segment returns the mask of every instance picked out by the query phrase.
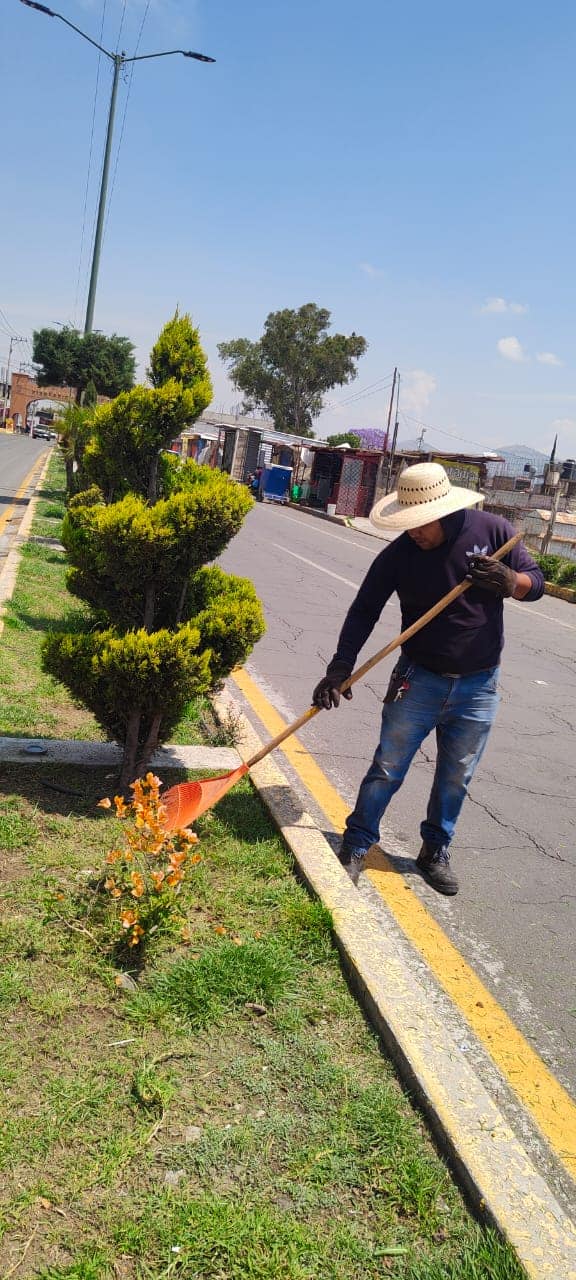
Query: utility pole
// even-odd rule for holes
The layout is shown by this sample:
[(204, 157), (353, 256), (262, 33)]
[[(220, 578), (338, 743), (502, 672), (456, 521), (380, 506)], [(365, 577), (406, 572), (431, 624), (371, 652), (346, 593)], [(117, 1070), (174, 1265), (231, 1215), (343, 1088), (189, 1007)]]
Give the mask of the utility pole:
[(13, 345), (24, 341), (23, 337), (11, 336), (9, 346), (8, 361), (6, 371), (6, 378), (3, 390), (2, 407), (1, 420), (3, 426), (6, 419), (6, 413), (8, 398), (10, 391), (10, 370)]
[(559, 479), (555, 486), (552, 499), (549, 522), (541, 544), (541, 555), (548, 554), (550, 545), (553, 535), (556, 518), (558, 511), (560, 496), (560, 482)]
[(389, 491), (392, 465), (392, 453), (389, 449), (389, 443), (390, 427), (396, 387), (396, 383), (398, 376), (398, 370), (395, 366), (393, 374), (393, 379), (388, 410), (387, 425), (385, 439), (385, 448), (388, 449), (388, 459), (386, 467), (385, 490), (386, 495)]
[(387, 487), (386, 492), (388, 492), (392, 482), (393, 468), (395, 458), (399, 425), (398, 418), (398, 412), (400, 388), (400, 374), (398, 373), (397, 383), (395, 421), (391, 448), (389, 458), (389, 468), (387, 480)]
[(553, 535), (556, 518), (558, 511), (560, 496), (560, 473), (554, 471), (555, 457), (557, 442), (557, 435), (556, 435), (548, 464), (546, 469), (547, 475), (546, 483), (553, 485), (553, 490), (549, 522), (541, 544), (541, 555), (547, 554)]
[(99, 199), (97, 220), (92, 259), (91, 272), (84, 331), (85, 335), (92, 332), (96, 290), (100, 260), (111, 150), (119, 75), (122, 67), (130, 63), (178, 54), (205, 63), (214, 63), (216, 59), (200, 53), (179, 49), (129, 57), (124, 53), (112, 52), (106, 49), (61, 14), (36, 0), (19, 0), (26, 6), (53, 18), (58, 18), (107, 57), (114, 67)]
[(112, 139), (113, 133), (119, 75), (124, 58), (123, 54), (115, 54), (113, 58), (114, 68), (102, 173), (90, 279), (84, 330), (85, 335), (92, 332), (97, 281), (99, 269), (107, 192)]

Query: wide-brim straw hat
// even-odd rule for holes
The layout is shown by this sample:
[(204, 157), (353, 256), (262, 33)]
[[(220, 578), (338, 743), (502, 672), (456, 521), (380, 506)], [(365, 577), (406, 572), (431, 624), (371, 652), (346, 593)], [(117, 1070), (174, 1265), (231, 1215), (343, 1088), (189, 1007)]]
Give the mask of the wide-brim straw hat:
[(403, 530), (414, 529), (462, 509), (481, 503), (485, 495), (474, 490), (452, 485), (444, 468), (439, 463), (425, 462), (408, 467), (402, 472), (398, 480), (397, 491), (379, 500), (370, 513), (370, 520), (377, 528)]

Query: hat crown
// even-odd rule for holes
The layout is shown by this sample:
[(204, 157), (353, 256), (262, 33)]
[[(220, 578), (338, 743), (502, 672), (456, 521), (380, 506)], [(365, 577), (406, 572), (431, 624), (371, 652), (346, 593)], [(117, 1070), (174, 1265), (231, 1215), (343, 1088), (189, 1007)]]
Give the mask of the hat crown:
[(400, 506), (409, 507), (433, 502), (448, 497), (452, 487), (445, 470), (439, 463), (420, 463), (407, 468), (400, 475), (397, 485), (397, 499)]

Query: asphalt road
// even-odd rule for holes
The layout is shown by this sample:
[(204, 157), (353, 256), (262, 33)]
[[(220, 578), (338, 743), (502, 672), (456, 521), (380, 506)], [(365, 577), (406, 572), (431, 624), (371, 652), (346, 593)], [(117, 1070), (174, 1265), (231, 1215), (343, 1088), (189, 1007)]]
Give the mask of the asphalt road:
[[(6, 433), (2, 430), (0, 434), (0, 565), (9, 548), (9, 542), (25, 511), (28, 500), (26, 495), (16, 498), (18, 491), (34, 464), (47, 449), (48, 441), (39, 439), (31, 439), (26, 435)], [(6, 522), (5, 517), (13, 506), (14, 510)]]
[[(505, 603), (506, 646), (503, 658), (500, 713), (462, 814), (453, 846), (453, 859), (462, 885), (456, 899), (441, 899), (415, 875), (410, 881), (446, 932), (568, 1090), (576, 1099), (576, 992), (574, 954), (576, 886), (575, 802), (576, 790), (576, 606), (546, 596), (535, 604)], [(312, 689), (333, 653), (343, 617), (370, 564), (383, 545), (379, 540), (288, 508), (259, 503), (221, 560), (223, 567), (252, 579), (264, 605), (268, 630), (250, 658), (247, 669), (285, 720), (291, 721), (310, 704)], [(382, 699), (393, 662), (392, 656), (355, 688), (353, 701), (317, 717), (301, 733), (302, 741), (351, 807), (377, 740)], [(424, 744), (384, 820), (412, 858), (419, 850), (419, 823), (424, 814), (433, 774), (435, 747), (432, 736)], [(363, 652), (364, 659), (391, 640), (400, 630), (399, 606), (391, 600)]]

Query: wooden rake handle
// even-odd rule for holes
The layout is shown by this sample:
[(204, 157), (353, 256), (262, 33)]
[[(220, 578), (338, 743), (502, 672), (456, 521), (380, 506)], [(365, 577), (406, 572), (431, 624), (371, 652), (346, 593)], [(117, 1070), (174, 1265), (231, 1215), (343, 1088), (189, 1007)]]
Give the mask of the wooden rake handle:
[[(345, 692), (383, 659), (409, 639), (443, 611), (446, 607), (473, 585), (469, 579), (465, 579), (444, 596), (415, 622), (393, 640), (364, 663), (340, 685), (340, 692)], [(248, 760), (247, 765), (248, 769), (257, 763), (284, 741), (306, 724), (323, 709), (315, 706), (311, 707)], [(490, 557), (500, 561), (519, 543), (522, 533), (517, 533)]]

